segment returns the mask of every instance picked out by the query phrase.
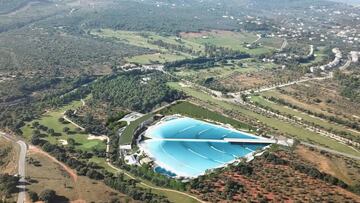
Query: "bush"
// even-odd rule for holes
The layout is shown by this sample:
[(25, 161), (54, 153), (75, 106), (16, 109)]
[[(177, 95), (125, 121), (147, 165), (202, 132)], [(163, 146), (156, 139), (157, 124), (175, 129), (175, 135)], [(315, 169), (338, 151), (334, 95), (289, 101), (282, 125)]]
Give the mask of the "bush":
[(46, 203), (50, 203), (54, 201), (56, 197), (56, 192), (53, 190), (47, 189), (43, 191), (42, 191), (39, 196), (40, 197), (38, 198)]
[(28, 191), (28, 194), (32, 202), (35, 202), (39, 200), (38, 194), (37, 193), (32, 191)]

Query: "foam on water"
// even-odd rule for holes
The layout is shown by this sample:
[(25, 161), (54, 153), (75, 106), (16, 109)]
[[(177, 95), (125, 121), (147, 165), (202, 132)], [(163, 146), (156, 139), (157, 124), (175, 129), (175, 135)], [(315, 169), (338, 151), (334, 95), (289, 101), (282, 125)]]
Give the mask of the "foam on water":
[[(233, 162), (237, 158), (242, 157), (268, 145), (255, 143), (247, 144), (234, 144), (226, 142), (215, 142), (215, 140), (221, 140), (225, 138), (258, 139), (257, 137), (252, 135), (231, 129), (190, 118), (184, 117), (166, 121), (160, 124), (153, 126), (146, 131), (146, 136), (155, 139), (150, 139), (143, 142), (141, 146), (147, 154), (155, 159), (156, 164), (167, 170), (180, 176), (195, 177), (205, 173), (206, 170), (220, 167), (227, 163)], [(177, 139), (203, 139), (210, 140), (205, 142), (187, 141), (182, 141)], [(171, 138), (177, 140), (171, 141)]]

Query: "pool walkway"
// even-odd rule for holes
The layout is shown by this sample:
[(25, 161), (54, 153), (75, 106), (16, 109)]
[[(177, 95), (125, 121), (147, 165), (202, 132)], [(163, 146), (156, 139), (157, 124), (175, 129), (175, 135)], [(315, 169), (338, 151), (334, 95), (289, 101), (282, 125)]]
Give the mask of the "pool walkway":
[(233, 138), (215, 139), (195, 139), (177, 138), (154, 138), (151, 140), (156, 141), (160, 141), (158, 140), (165, 141), (173, 141), (180, 142), (178, 141), (189, 142), (212, 142), (229, 143), (256, 143), (271, 144), (276, 143), (276, 140), (266, 139), (251, 139)]

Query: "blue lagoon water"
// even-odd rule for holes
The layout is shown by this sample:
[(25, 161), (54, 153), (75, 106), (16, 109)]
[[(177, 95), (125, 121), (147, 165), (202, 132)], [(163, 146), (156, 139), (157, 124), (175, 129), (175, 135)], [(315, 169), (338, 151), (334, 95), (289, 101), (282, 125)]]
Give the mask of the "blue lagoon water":
[(264, 147), (268, 144), (252, 143), (250, 144), (221, 142), (225, 138), (259, 139), (255, 136), (243, 133), (242, 132), (186, 117), (181, 118), (173, 119), (154, 126), (147, 130), (146, 136), (153, 139), (146, 140), (141, 145), (146, 152), (155, 159), (155, 162), (165, 170), (176, 174), (180, 176), (195, 177), (205, 173), (206, 170), (220, 167), (237, 159)]

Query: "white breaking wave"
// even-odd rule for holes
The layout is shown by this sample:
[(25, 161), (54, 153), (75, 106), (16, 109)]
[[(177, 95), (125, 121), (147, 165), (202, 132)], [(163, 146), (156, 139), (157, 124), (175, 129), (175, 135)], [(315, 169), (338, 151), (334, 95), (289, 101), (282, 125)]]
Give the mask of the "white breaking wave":
[(196, 127), (196, 125), (192, 125), (194, 126), (190, 126), (179, 131), (177, 132), (179, 133), (183, 132), (189, 129)]
[(209, 158), (198, 153), (194, 151), (189, 148), (187, 148), (189, 151), (203, 158), (208, 159), (209, 159)]
[(226, 152), (216, 148), (213, 146), (209, 146), (216, 151), (218, 151), (218, 152), (226, 154)]

